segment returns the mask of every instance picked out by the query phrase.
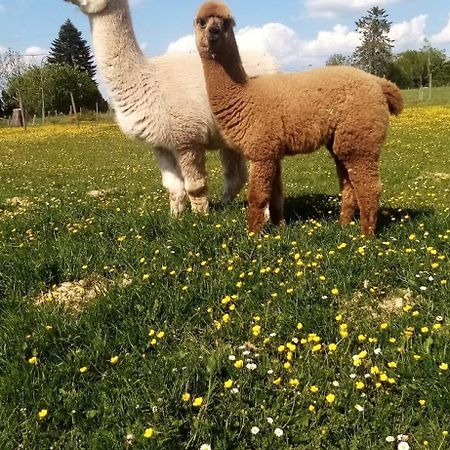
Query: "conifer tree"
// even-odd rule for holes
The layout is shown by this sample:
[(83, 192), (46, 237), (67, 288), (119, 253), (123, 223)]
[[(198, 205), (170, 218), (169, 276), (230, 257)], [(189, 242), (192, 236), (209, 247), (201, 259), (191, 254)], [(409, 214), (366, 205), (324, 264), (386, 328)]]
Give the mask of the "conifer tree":
[(376, 6), (367, 11), (367, 15), (363, 17), (356, 22), (357, 30), (362, 36), (361, 45), (356, 48), (354, 55), (354, 59), (357, 66), (372, 74), (379, 76), (384, 76), (388, 74), (389, 66), (392, 61), (392, 46), (393, 41), (389, 38), (389, 34), (392, 22), (388, 21), (388, 15), (384, 9)]
[(86, 40), (83, 39), (81, 33), (72, 23), (69, 19), (61, 26), (57, 39), (52, 42), (49, 54), (48, 63), (53, 64), (67, 64), (73, 67), (87, 72), (92, 80), (94, 77), (96, 72), (89, 46), (87, 44)]

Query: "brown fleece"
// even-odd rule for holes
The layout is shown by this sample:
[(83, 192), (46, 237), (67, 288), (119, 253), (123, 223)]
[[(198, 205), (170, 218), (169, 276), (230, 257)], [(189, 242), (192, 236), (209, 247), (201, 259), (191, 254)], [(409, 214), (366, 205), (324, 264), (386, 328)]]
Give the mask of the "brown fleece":
[(248, 198), (249, 212), (248, 218), (250, 231), (259, 231), (264, 224), (264, 208), (268, 203), (272, 221), (277, 225), (283, 218), (283, 201), (280, 160), (286, 155), (312, 152), (323, 146), (327, 147), (335, 161), (339, 178), (342, 197), (340, 223), (347, 224), (351, 221), (357, 208), (360, 209), (362, 235), (374, 235), (381, 187), (379, 168), (380, 152), (386, 137), (390, 114), (399, 114), (404, 106), (400, 91), (396, 85), (384, 79), (378, 78), (358, 69), (347, 67), (330, 67), (299, 73), (269, 75), (249, 78), (242, 66), (232, 27), (234, 23), (229, 9), (224, 3), (208, 2), (200, 8), (196, 21), (196, 41), (203, 65), (209, 100), (214, 114), (228, 143), (245, 154), (251, 163)]

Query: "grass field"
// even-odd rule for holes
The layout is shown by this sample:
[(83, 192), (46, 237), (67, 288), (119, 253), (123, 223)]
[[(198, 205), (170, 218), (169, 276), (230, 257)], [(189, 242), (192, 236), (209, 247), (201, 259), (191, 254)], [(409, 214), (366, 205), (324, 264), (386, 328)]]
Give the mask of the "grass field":
[[(325, 151), (284, 160), (287, 226), (279, 229), (268, 227), (264, 236), (247, 235), (243, 193), (232, 205), (222, 209), (215, 203), (208, 217), (185, 214), (180, 220), (169, 219), (167, 199), (151, 153), (143, 145), (125, 139), (111, 123), (35, 127), (27, 131), (4, 129), (0, 130), (0, 449), (197, 449), (211, 445), (212, 449), (395, 449), (398, 435), (406, 435), (411, 449), (450, 449), (450, 296), (449, 292), (450, 180), (450, 106), (409, 107), (400, 118), (394, 118), (382, 161), (383, 193), (377, 239), (360, 238), (358, 223), (343, 229), (336, 224), (339, 202), (334, 165)], [(220, 195), (221, 177), (217, 154), (208, 157), (211, 196), (214, 204)]]

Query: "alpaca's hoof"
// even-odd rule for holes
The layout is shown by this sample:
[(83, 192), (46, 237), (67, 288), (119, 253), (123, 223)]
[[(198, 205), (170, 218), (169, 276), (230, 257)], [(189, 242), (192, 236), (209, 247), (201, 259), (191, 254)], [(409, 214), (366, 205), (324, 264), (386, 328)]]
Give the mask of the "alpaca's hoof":
[(184, 193), (180, 195), (181, 194), (175, 195), (177, 194), (170, 194), (170, 210), (171, 216), (175, 218), (180, 216), (185, 209), (187, 204), (187, 197), (185, 191)]
[(208, 213), (209, 209), (209, 202), (207, 197), (190, 197), (191, 207), (192, 211), (195, 213), (204, 214)]

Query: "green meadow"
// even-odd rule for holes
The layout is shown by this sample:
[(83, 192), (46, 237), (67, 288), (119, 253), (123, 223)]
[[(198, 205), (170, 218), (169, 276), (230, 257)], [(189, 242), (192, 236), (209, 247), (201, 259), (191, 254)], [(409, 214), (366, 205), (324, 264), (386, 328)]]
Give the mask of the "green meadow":
[(146, 145), (126, 139), (111, 121), (29, 127), (27, 131), (2, 128), (0, 134), (0, 449), (20, 449), (242, 449), (369, 450), (396, 449), (401, 439), (415, 449), (450, 449), (450, 261), (450, 109), (445, 91), (435, 100), (416, 107), (416, 91), (405, 94), (410, 105), (399, 118), (393, 118), (382, 160), (383, 189), (377, 237), (370, 240), (360, 236), (358, 220), (347, 228), (336, 224), (339, 211), (338, 183), (333, 163), (326, 151), (286, 159), (283, 164), (286, 205), (286, 227), (267, 227), (261, 236), (247, 234), (244, 192), (228, 207), (218, 205), (223, 178), (217, 153), (208, 154), (209, 184), (212, 207), (207, 217), (186, 212), (180, 219), (170, 218), (168, 201), (153, 156)]

